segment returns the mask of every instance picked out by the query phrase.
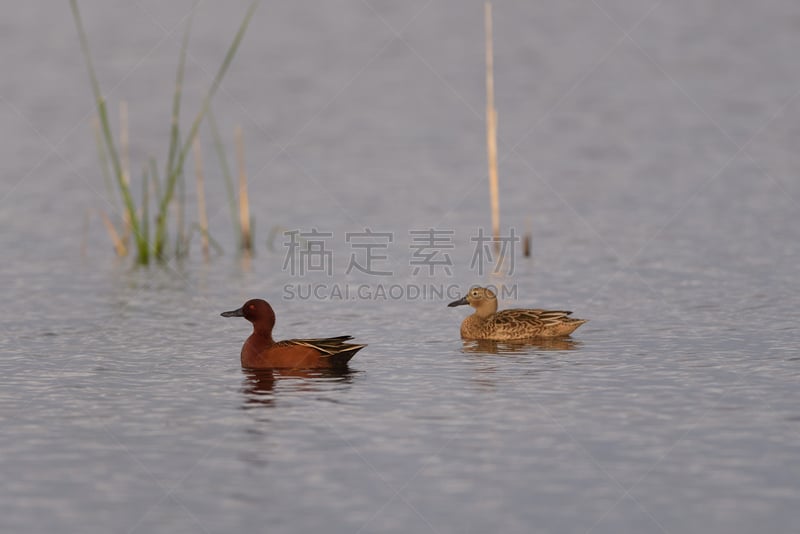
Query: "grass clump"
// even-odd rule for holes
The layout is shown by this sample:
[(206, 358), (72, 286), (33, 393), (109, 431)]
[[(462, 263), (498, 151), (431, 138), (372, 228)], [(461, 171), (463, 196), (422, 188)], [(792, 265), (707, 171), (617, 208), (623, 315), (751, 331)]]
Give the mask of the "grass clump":
[[(172, 107), (168, 153), (162, 182), (159, 176), (157, 163), (152, 157), (143, 169), (141, 206), (137, 208), (130, 187), (128, 176), (122, 160), (120, 147), (116, 142), (109, 123), (107, 104), (100, 87), (94, 67), (87, 36), (80, 14), (77, 0), (70, 0), (71, 6), (97, 109), (98, 122), (96, 132), (101, 167), (105, 176), (109, 176), (119, 192), (123, 205), (125, 225), (129, 227), (135, 246), (137, 264), (147, 265), (153, 261), (163, 262), (167, 260), (168, 212), (175, 199), (176, 189), (180, 190), (184, 181), (184, 166), (188, 155), (197, 138), (200, 125), (209, 115), (211, 103), (233, 60), (260, 0), (255, 0), (250, 4), (219, 68), (186, 135), (182, 137), (179, 123), (180, 119), (183, 80), (192, 18), (188, 19), (182, 42), (176, 76)], [(115, 241), (115, 248), (120, 255), (128, 254), (123, 230), (122, 237), (105, 216), (104, 221)], [(176, 255), (185, 254), (186, 248), (185, 238), (179, 235), (176, 244)], [(153, 194), (152, 205), (155, 209), (154, 230), (150, 230), (150, 195), (151, 189)], [(222, 149), (215, 122), (211, 122), (217, 149)], [(222, 160), (227, 182), (230, 178), (226, 160)], [(208, 239), (208, 230), (203, 223), (200, 230), (203, 236)], [(182, 205), (177, 207), (182, 215)], [(242, 239), (237, 231), (240, 243)]]

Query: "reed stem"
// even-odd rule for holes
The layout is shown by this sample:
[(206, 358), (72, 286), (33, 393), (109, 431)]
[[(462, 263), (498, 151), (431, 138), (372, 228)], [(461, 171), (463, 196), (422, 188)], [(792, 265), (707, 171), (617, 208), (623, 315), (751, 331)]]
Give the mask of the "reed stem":
[(150, 178), (152, 183), (152, 187), (155, 199), (160, 198), (161, 194), (160, 184), (160, 180), (158, 172), (157, 163), (154, 157), (149, 158), (150, 172)]
[(102, 220), (111, 239), (116, 252), (119, 257), (123, 257), (127, 255), (127, 250), (123, 241), (120, 237), (115, 227), (106, 213), (101, 210), (100, 213)]
[(149, 264), (149, 199), (149, 173), (147, 167), (143, 168), (142, 185), (142, 195), (141, 236), (141, 240), (144, 244), (143, 250), (140, 250), (140, 254), (139, 263), (144, 264)]
[(179, 127), (180, 107), (181, 101), (186, 58), (189, 39), (193, 22), (194, 12), (193, 8), (187, 21), (180, 49), (178, 67), (176, 72), (175, 89), (173, 96), (173, 103), (171, 116), (170, 135), (170, 141), (166, 165), (165, 176), (169, 176), (174, 166), (174, 161), (177, 147), (179, 146)]
[(203, 162), (201, 147), (198, 139), (196, 138), (193, 144), (193, 148), (194, 152), (198, 210), (198, 217), (201, 236), (202, 250), (204, 259), (207, 263), (210, 259), (210, 255), (208, 233), (208, 223), (206, 209), (204, 185)]
[(239, 181), (239, 217), (241, 241), (240, 244), (241, 250), (246, 253), (252, 252), (252, 243), (250, 227), (249, 196), (248, 198), (246, 167), (244, 149), (243, 132), (241, 127), (237, 127), (235, 131), (235, 140), (237, 157)]
[[(119, 145), (115, 140), (110, 124), (107, 105), (99, 84), (77, 0), (69, 0), (87, 69), (97, 112), (94, 128), (101, 168), (108, 188), (114, 178), (123, 202), (122, 231), (118, 232), (108, 216), (103, 212), (103, 219), (119, 255), (127, 254), (128, 246), (126, 241), (133, 234), (138, 254), (137, 263), (146, 264), (153, 258), (164, 262), (167, 239), (167, 227), (174, 198), (177, 190), (176, 222), (177, 226), (175, 255), (182, 256), (189, 250), (184, 218), (186, 191), (184, 167), (188, 153), (195, 144), (200, 125), (210, 110), (211, 102), (226, 75), (261, 0), (252, 0), (219, 68), (185, 137), (181, 135), (180, 116), (186, 60), (194, 13), (190, 16), (184, 32), (176, 75), (171, 114), (169, 151), (162, 182), (155, 161), (152, 157), (143, 172), (141, 211), (137, 209), (130, 187), (129, 117), (127, 103), (121, 100), (119, 110), (120, 116)], [(198, 207), (200, 211), (204, 256), (209, 259), (211, 245), (217, 247), (209, 234), (206, 210), (202, 158), (198, 147)], [(240, 222), (235, 227), (246, 234), (239, 238), (240, 245), (249, 250), (253, 247), (245, 177), (243, 167), (240, 171)], [(226, 178), (232, 215), (236, 210), (233, 182), (213, 117), (211, 123)], [(154, 233), (151, 241), (149, 217), (155, 212)], [(149, 205), (151, 198), (155, 203), (152, 212)]]
[(489, 179), (492, 219), (492, 228), (496, 254), (500, 249), (500, 223), (497, 148), (497, 114), (494, 105), (493, 47), (492, 10), (492, 2), (485, 2), (485, 36), (486, 58), (486, 90), (487, 98), (486, 117), (487, 139), (487, 150), (489, 173)]
[(527, 258), (531, 256), (532, 229), (532, 221), (530, 217), (526, 217), (525, 233), (523, 237), (523, 256)]
[[(128, 188), (130, 188), (130, 171), (128, 106), (126, 100), (121, 100), (119, 105), (120, 143), (121, 165), (123, 176), (123, 180)], [(141, 264), (148, 264), (149, 255), (147, 239), (138, 233), (133, 236), (139, 256), (136, 260)], [(123, 239), (127, 248), (133, 227), (132, 226), (129, 213), (123, 212)], [(140, 217), (140, 223), (139, 228), (142, 229), (144, 222)]]
[(111, 173), (102, 135), (99, 120), (96, 115), (92, 119), (92, 127), (95, 139), (101, 171), (103, 175), (106, 192), (111, 199), (116, 199), (113, 189)]
[(160, 215), (156, 232), (156, 253), (158, 258), (163, 258), (164, 239), (166, 234), (166, 212), (173, 195), (176, 183), (183, 170), (184, 163), (188, 152), (197, 134), (199, 127), (209, 108), (210, 104), (222, 81), (237, 51), (242, 39), (260, 1), (254, 0), (248, 9), (243, 20), (209, 89), (203, 101), (202, 107), (192, 123), (189, 134), (178, 152), (167, 176), (163, 195), (161, 199), (159, 211)]
[(185, 221), (186, 203), (186, 179), (183, 173), (179, 176), (177, 187), (178, 191), (176, 203), (176, 219), (177, 233), (175, 245), (175, 257), (180, 258), (185, 256), (188, 249), (186, 241)]
[(125, 100), (121, 100), (119, 106), (120, 136), (121, 169), (122, 167), (123, 178), (126, 184), (130, 185), (130, 168), (129, 145), (128, 112), (127, 102)]
[(71, 9), (75, 20), (83, 55), (85, 59), (93, 93), (96, 102), (99, 120), (105, 144), (117, 181), (133, 233), (139, 236), (139, 226), (134, 202), (127, 183), (125, 182), (119, 155), (115, 145), (112, 131), (109, 123), (106, 103), (101, 91), (94, 68), (88, 42), (88, 38), (83, 25), (78, 6), (77, 0), (70, 0)]
[(221, 135), (212, 109), (209, 109), (208, 116), (208, 121), (211, 128), (215, 149), (221, 168), (225, 182), (232, 226), (234, 230), (235, 242), (241, 244), (240, 227), (237, 222), (238, 218), (238, 213), (234, 183)]

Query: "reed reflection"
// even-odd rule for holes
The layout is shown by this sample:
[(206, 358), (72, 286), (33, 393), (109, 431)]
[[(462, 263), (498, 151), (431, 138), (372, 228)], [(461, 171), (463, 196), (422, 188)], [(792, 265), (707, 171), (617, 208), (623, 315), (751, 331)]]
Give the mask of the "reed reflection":
[(582, 343), (567, 337), (565, 338), (545, 338), (525, 340), (506, 341), (478, 340), (463, 340), (463, 351), (469, 353), (501, 354), (528, 353), (540, 351), (566, 351), (575, 350), (581, 347)]

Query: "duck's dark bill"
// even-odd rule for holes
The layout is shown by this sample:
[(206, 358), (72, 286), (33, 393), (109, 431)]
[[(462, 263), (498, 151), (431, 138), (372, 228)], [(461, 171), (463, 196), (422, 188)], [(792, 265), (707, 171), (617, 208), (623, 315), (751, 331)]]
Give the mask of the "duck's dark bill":
[(460, 299), (452, 302), (448, 304), (448, 307), (454, 307), (464, 305), (468, 305), (469, 303), (466, 297), (464, 297)]
[(240, 309), (229, 311), (223, 312), (222, 311), (221, 316), (226, 317), (242, 317), (244, 316), (242, 308), (238, 308)]

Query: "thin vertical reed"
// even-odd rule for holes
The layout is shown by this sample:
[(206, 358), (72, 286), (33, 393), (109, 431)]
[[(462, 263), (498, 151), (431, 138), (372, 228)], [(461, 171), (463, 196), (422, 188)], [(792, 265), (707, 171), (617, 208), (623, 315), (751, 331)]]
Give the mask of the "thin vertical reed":
[(125, 100), (121, 100), (119, 106), (120, 134), (120, 144), (121, 162), (123, 177), (126, 184), (130, 185), (130, 167), (129, 144), (128, 110), (127, 102)]
[(103, 175), (106, 192), (112, 200), (115, 198), (113, 191), (111, 172), (107, 155), (105, 150), (103, 137), (102, 136), (100, 123), (98, 118), (95, 115), (92, 119), (92, 127), (95, 139), (101, 171)]
[(201, 147), (198, 139), (196, 138), (193, 144), (193, 148), (194, 152), (198, 210), (198, 217), (201, 234), (202, 250), (204, 259), (207, 263), (210, 259), (209, 243), (208, 234), (208, 223), (206, 209), (204, 185), (203, 162)]
[[(148, 204), (142, 206), (141, 213), (137, 210), (130, 187), (130, 169), (128, 123), (128, 108), (124, 101), (120, 103), (120, 144), (116, 143), (109, 121), (107, 105), (99, 84), (77, 0), (69, 0), (88, 73), (97, 111), (95, 134), (101, 166), (108, 187), (114, 176), (124, 205), (122, 237), (104, 212), (103, 219), (120, 255), (127, 254), (126, 236), (134, 235), (139, 263), (146, 264), (154, 257), (161, 262), (165, 260), (168, 220), (177, 187), (177, 233), (176, 254), (180, 256), (188, 250), (184, 219), (186, 190), (184, 166), (201, 124), (210, 109), (210, 105), (236, 54), (260, 0), (252, 0), (238, 29), (192, 123), (187, 136), (182, 136), (179, 128), (183, 83), (192, 18), (188, 21), (183, 38), (175, 81), (170, 128), (170, 144), (163, 182), (159, 177), (154, 160), (150, 161), (143, 178), (142, 201)], [(151, 194), (155, 204), (154, 236), (150, 242), (150, 202)], [(253, 247), (249, 220), (243, 225), (247, 231), (245, 242), (248, 248)], [(217, 246), (209, 234), (206, 221), (204, 237), (208, 245)], [(242, 201), (247, 202), (246, 184)], [(233, 191), (232, 180), (229, 192)]]
[(239, 217), (241, 241), (240, 244), (241, 250), (248, 253), (252, 251), (252, 244), (250, 226), (249, 201), (248, 196), (243, 134), (241, 127), (237, 127), (235, 131), (235, 139), (237, 158), (239, 182)]
[[(146, 165), (143, 170), (142, 183), (142, 195), (141, 234), (142, 232), (141, 238), (145, 243), (149, 243), (149, 173)], [(149, 255), (150, 251), (149, 246), (145, 246), (146, 255), (144, 258), (140, 258), (140, 263), (146, 264), (149, 263)]]
[(489, 180), (492, 216), (492, 227), (495, 246), (495, 251), (499, 253), (500, 237), (499, 191), (498, 180), (497, 145), (497, 114), (494, 105), (493, 47), (492, 12), (492, 2), (485, 2), (485, 36), (486, 58), (486, 88), (487, 98), (486, 117), (487, 139), (487, 150), (489, 173)]
[(185, 221), (186, 203), (186, 179), (183, 173), (179, 175), (177, 188), (178, 192), (176, 202), (176, 217), (177, 235), (175, 245), (175, 256), (179, 258), (184, 257), (188, 248), (186, 241)]
[[(181, 173), (172, 174), (175, 167), (175, 160), (180, 143), (180, 130), (179, 125), (183, 83), (188, 44), (192, 26), (194, 13), (194, 6), (187, 21), (183, 36), (176, 75), (170, 126), (170, 140), (165, 171), (165, 177), (168, 181), (164, 195), (159, 194), (159, 206), (156, 224), (156, 231), (154, 247), (155, 255), (158, 259), (164, 260), (164, 249), (166, 245), (166, 228), (168, 215), (167, 211), (171, 201), (176, 180), (182, 180)], [(180, 256), (182, 230), (179, 228), (175, 249), (176, 256)], [(182, 223), (180, 200), (177, 209), (179, 227)]]
[[(122, 178), (127, 187), (130, 188), (130, 173), (129, 142), (128, 115), (128, 108), (126, 100), (121, 100), (119, 105), (120, 145), (120, 153), (122, 174)], [(131, 234), (132, 226), (130, 216), (127, 212), (123, 212), (123, 231), (122, 238), (127, 248)], [(142, 237), (134, 234), (134, 239), (138, 246)], [(143, 264), (147, 263), (146, 258), (139, 258), (139, 262)], [(145, 249), (138, 249), (140, 254)]]
[(240, 231), (240, 227), (237, 222), (238, 218), (238, 213), (234, 183), (232, 175), (225, 151), (224, 145), (218, 128), (213, 110), (209, 108), (208, 117), (208, 121), (212, 131), (215, 149), (221, 168), (225, 182), (232, 225), (234, 230), (236, 243), (241, 243)]
[(180, 149), (174, 157), (175, 159), (169, 173), (165, 178), (164, 191), (160, 204), (158, 226), (156, 232), (156, 249), (158, 258), (162, 256), (163, 249), (166, 232), (166, 212), (171, 201), (178, 178), (182, 173), (185, 160), (190, 147), (197, 134), (199, 127), (209, 108), (212, 99), (219, 87), (234, 57), (242, 39), (259, 3), (259, 0), (254, 0), (251, 4), (217, 73), (203, 101), (201, 109), (194, 120), (187, 136)]
[(118, 256), (123, 257), (127, 255), (127, 250), (125, 245), (107, 214), (101, 210), (100, 214), (107, 231), (112, 241), (115, 250)]
[(157, 165), (155, 158), (149, 158), (150, 172), (150, 178), (152, 183), (152, 187), (154, 195), (154, 198), (158, 199), (161, 195), (160, 182)]
[(526, 217), (525, 224), (525, 230), (522, 243), (523, 251), (523, 256), (527, 258), (531, 256), (532, 234), (532, 221), (531, 217)]
[(170, 135), (170, 141), (165, 172), (165, 176), (170, 176), (174, 165), (174, 161), (176, 154), (176, 150), (179, 145), (179, 127), (180, 107), (181, 101), (186, 58), (189, 38), (193, 22), (194, 12), (194, 5), (186, 24), (179, 55), (179, 61), (176, 73), (175, 88), (173, 96), (173, 103), (171, 116)]
[[(106, 103), (101, 91), (94, 68), (88, 43), (88, 38), (83, 25), (78, 6), (77, 0), (70, 0), (70, 5), (76, 24), (82, 51), (86, 62), (91, 84), (97, 107), (98, 115), (105, 143), (105, 147), (111, 161), (112, 165), (134, 235), (140, 235), (134, 202), (128, 186), (124, 181), (121, 163), (115, 144), (108, 118)], [(142, 252), (142, 242), (137, 240), (140, 255)]]

